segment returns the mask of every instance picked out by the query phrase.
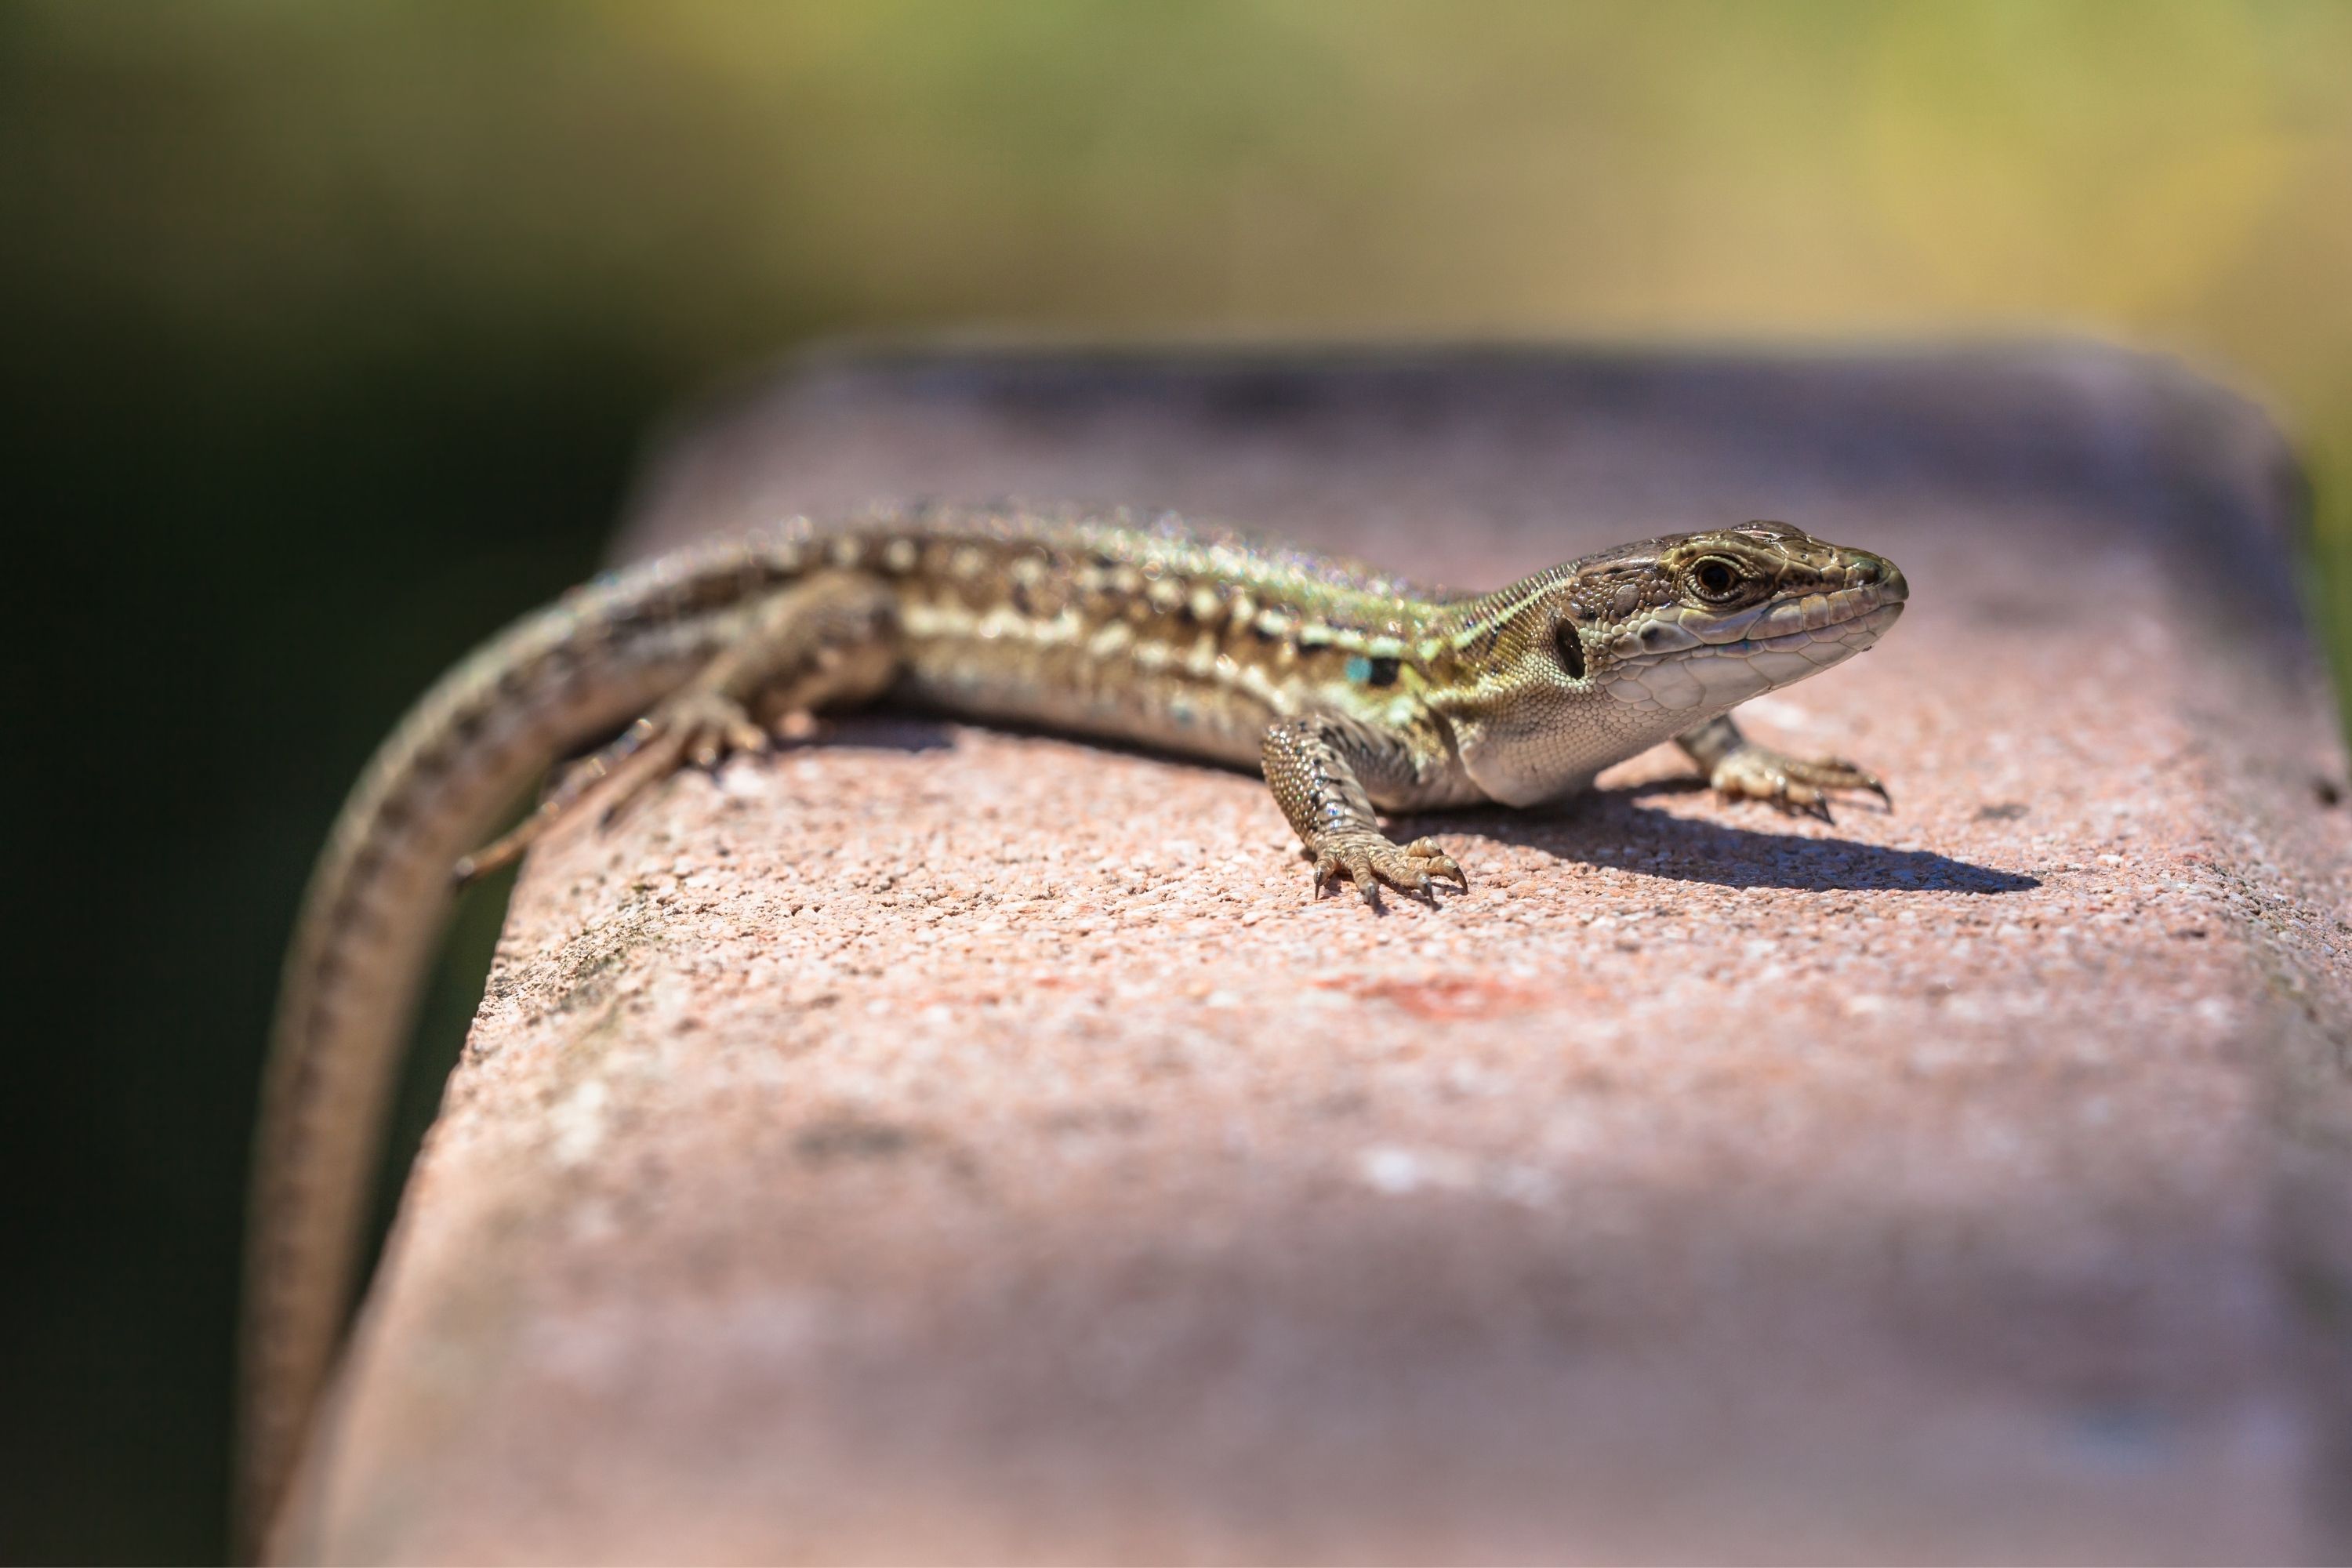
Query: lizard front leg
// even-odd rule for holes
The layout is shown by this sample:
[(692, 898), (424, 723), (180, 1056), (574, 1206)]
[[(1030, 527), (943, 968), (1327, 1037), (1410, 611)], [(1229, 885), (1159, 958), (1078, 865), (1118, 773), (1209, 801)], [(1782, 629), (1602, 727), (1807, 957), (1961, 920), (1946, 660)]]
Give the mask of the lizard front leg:
[(802, 718), (819, 707), (872, 698), (888, 686), (900, 662), (896, 600), (881, 579), (853, 572), (825, 572), (803, 580), (748, 606), (742, 631), (692, 679), (600, 750), (568, 767), (536, 810), (499, 840), (458, 862), (454, 874), (461, 884), (516, 860), (546, 832), (593, 809), (607, 817), (685, 763), (709, 768), (732, 752), (761, 750), (768, 736), (751, 710), (781, 724)]
[(1262, 742), (1263, 772), (1284, 814), (1315, 860), (1314, 885), (1318, 891), (1342, 870), (1354, 881), (1366, 902), (1378, 902), (1378, 886), (1383, 881), (1407, 891), (1428, 893), (1434, 877), (1449, 878), (1466, 889), (1466, 876), (1432, 838), (1399, 847), (1381, 831), (1363, 777), (1410, 776), (1410, 764), (1399, 742), (1330, 715), (1281, 721), (1267, 728)]
[(1801, 759), (1747, 740), (1729, 716), (1723, 714), (1675, 738), (1678, 745), (1697, 763), (1719, 795), (1726, 800), (1758, 799), (1789, 811), (1829, 819), (1829, 795), (1846, 790), (1873, 792), (1891, 806), (1891, 796), (1875, 774), (1839, 758)]

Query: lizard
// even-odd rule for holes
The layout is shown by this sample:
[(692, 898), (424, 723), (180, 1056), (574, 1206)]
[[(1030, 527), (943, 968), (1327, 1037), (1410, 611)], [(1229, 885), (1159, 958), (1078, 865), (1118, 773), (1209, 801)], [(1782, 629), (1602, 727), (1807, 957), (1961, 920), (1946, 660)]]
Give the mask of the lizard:
[[(1908, 584), (1891, 561), (1769, 521), (1657, 538), (1589, 555), (1484, 595), (1420, 588), (1355, 562), (1169, 516), (929, 506), (821, 527), (803, 520), (674, 552), (596, 580), (498, 635), (435, 685), (386, 740), (356, 784), (315, 870), (287, 958), (257, 1137), (241, 1363), (240, 1531), (255, 1548), (281, 1505), (355, 1299), (363, 1221), (391, 1086), (424, 979), (457, 889), (572, 820), (606, 818), (668, 774), (805, 731), (814, 712), (888, 698), (958, 717), (1035, 725), (1262, 771), (1322, 890), (1345, 877), (1371, 903), (1384, 886), (1436, 903), (1439, 884), (1467, 890), (1467, 873), (1433, 838), (1395, 843), (1380, 814), (1490, 804), (1530, 807), (1583, 791), (1601, 769), (1673, 738), (1722, 795), (1824, 816), (1838, 791), (1888, 792), (1874, 774), (1844, 760), (1792, 758), (1746, 739), (1729, 710), (1867, 649), (1901, 615)], [(511, 831), (478, 849), (540, 776), (589, 746)]]

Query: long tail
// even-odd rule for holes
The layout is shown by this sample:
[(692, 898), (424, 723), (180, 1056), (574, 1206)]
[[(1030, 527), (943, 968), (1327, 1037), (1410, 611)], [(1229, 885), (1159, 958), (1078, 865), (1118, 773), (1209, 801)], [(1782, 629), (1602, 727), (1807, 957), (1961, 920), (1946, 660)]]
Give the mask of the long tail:
[(240, 1466), (234, 1511), (240, 1552), (258, 1554), (283, 1505), (350, 1312), (387, 1101), (409, 1036), (419, 992), (452, 909), (456, 865), (496, 829), (517, 798), (552, 762), (584, 741), (624, 725), (691, 675), (722, 637), (728, 610), (774, 567), (737, 550), (681, 571), (677, 562), (584, 591), (510, 627), (439, 682), (407, 716), (369, 765), (340, 816), (307, 894), (286, 967), (260, 1110), (249, 1217), (241, 1363)]

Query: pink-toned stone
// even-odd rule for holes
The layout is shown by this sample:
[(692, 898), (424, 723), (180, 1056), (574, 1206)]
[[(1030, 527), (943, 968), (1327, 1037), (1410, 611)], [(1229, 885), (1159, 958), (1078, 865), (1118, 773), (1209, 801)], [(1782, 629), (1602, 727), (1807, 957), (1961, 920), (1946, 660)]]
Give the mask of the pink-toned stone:
[(2352, 1089), (2347, 1089), (2352, 828), (2319, 795), (2344, 769), (2285, 573), (2281, 453), (2251, 412), (2166, 366), (2095, 350), (1822, 361), (1544, 356), (1328, 363), (891, 361), (811, 370), (709, 421), (656, 476), (629, 548), (890, 495), (1120, 500), (1246, 518), (1434, 578), (1482, 584), (1624, 536), (1772, 514), (1893, 555), (1916, 585), (1911, 614), (1871, 656), (1751, 708), (1767, 738), (1881, 768), (1900, 809), (1844, 811), (1833, 827), (1717, 804), (1654, 753), (1559, 813), (1428, 818), (1474, 878), (1442, 910), (1311, 897), (1282, 820), (1256, 780), (1132, 752), (900, 716), (845, 719), (823, 744), (683, 778), (619, 831), (549, 844), (523, 877), (468, 1053), (414, 1181), (307, 1495), (316, 1555), (359, 1561), (1654, 1560), (2305, 1560), (2344, 1552), (2352, 1410)]

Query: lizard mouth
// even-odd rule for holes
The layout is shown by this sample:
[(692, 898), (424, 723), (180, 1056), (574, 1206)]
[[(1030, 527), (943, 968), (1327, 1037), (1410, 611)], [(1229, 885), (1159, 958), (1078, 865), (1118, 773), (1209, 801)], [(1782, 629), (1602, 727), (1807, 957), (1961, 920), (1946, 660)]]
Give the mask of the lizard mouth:
[(1834, 666), (1871, 647), (1903, 613), (1908, 587), (1890, 565), (1885, 574), (1833, 591), (1794, 595), (1724, 616), (1664, 612), (1641, 631), (1601, 684), (1613, 698), (1638, 710), (1685, 714), (1722, 710)]
[(1819, 642), (1852, 645), (1857, 636), (1873, 642), (1899, 618), (1906, 602), (1901, 593), (1891, 596), (1874, 584), (1777, 605), (1734, 639), (1717, 641), (1700, 630), (1699, 638), (1716, 655), (1735, 657), (1756, 652), (1796, 651)]
[(1642, 630), (1632, 647), (1620, 647), (1621, 658), (1629, 665), (1653, 665), (1694, 655), (1738, 658), (1761, 653), (1795, 653), (1819, 642), (1841, 647), (1850, 654), (1868, 646), (1897, 620), (1907, 598), (1907, 583), (1889, 563), (1884, 574), (1844, 588), (1783, 598), (1726, 616), (1706, 616), (1683, 608), (1663, 612)]

